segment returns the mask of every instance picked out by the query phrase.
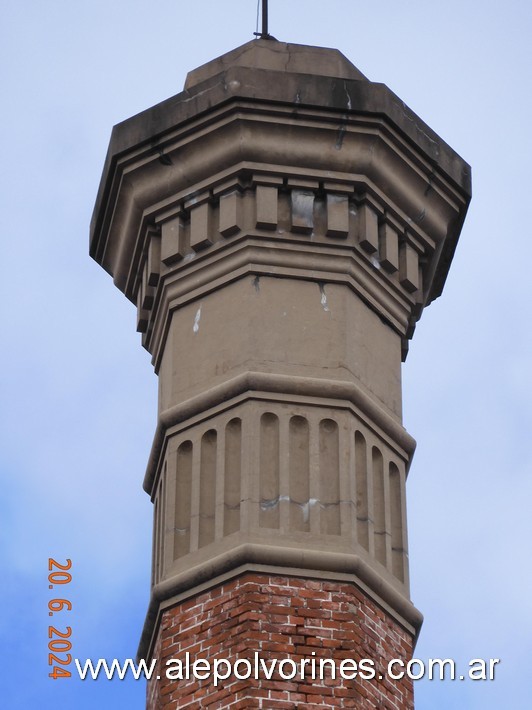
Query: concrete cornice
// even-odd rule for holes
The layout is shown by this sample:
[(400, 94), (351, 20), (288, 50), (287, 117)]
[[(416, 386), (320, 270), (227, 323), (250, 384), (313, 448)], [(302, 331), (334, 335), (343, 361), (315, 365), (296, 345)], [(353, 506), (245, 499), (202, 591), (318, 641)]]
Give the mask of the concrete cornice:
[(238, 546), (184, 572), (165, 580), (152, 588), (151, 598), (137, 654), (138, 658), (151, 658), (161, 612), (164, 608), (212, 587), (244, 571), (259, 571), (268, 574), (283, 574), (324, 579), (351, 581), (359, 585), (380, 605), (391, 614), (416, 638), (423, 622), (423, 616), (404, 594), (388, 581), (359, 555), (345, 554), (253, 543), (247, 543)]
[(333, 380), (288, 376), (273, 373), (257, 372), (245, 372), (171, 408), (160, 413), (143, 485), (146, 492), (152, 496), (161, 459), (161, 454), (167, 431), (181, 422), (191, 420), (200, 413), (207, 417), (211, 410), (223, 403), (226, 408), (231, 407), (231, 401), (244, 394), (249, 398), (253, 398), (253, 393), (259, 392), (275, 394), (280, 393), (287, 396), (321, 398), (328, 401), (333, 400), (351, 403), (357, 407), (372, 425), (379, 427), (404, 453), (404, 457), (409, 465), (417, 443), (400, 422), (355, 382), (345, 382)]
[(348, 116), (357, 114), (381, 117), (408, 139), (416, 149), (421, 151), (429, 162), (441, 170), (468, 199), (471, 193), (471, 169), (467, 163), (384, 84), (364, 81), (286, 73), (281, 81), (278, 72), (244, 67), (233, 67), (116, 125), (113, 130), (91, 225), (91, 240), (97, 230), (106, 191), (117, 161), (125, 154), (145, 144), (150, 145), (154, 155), (158, 154), (167, 133), (228, 102), (246, 99), (255, 102), (270, 102), (288, 105), (296, 112), (308, 107), (318, 107)]
[(154, 307), (156, 314), (153, 323), (153, 329), (149, 332), (144, 344), (153, 357), (154, 369), (158, 372), (167, 334), (173, 311), (188, 303), (195, 301), (223, 285), (248, 276), (271, 276), (311, 280), (317, 282), (345, 284), (356, 293), (403, 338), (408, 337), (412, 313), (416, 307), (416, 301), (395, 284), (388, 281), (363, 257), (356, 258), (352, 250), (344, 245), (328, 248), (312, 244), (290, 243), (286, 240), (267, 239), (247, 236), (217, 250), (206, 250), (194, 263), (190, 262), (163, 282)]
[[(155, 140), (148, 144), (140, 144), (118, 157), (106, 183), (105, 200), (97, 203), (91, 227), (91, 255), (113, 274), (116, 284), (131, 298), (126, 285), (135, 249), (140, 223), (148, 209), (152, 219), (157, 219), (157, 209), (167, 209), (168, 201), (195, 195), (199, 189), (210, 189), (216, 175), (243, 162), (260, 163), (272, 173), (279, 170), (283, 176), (299, 170), (318, 174), (326, 161), (329, 180), (350, 180), (354, 188), (362, 175), (379, 190), (384, 189), (395, 210), (404, 214), (408, 223), (433, 232), (446, 251), (455, 237), (454, 223), (464, 215), (468, 199), (426, 155), (414, 149), (380, 116), (361, 116), (354, 112), (328, 113), (321, 107), (291, 109), (235, 100), (218, 107), (212, 106), (208, 114), (194, 117), (194, 126), (179, 125), (162, 143)], [(281, 138), (287, 130), (293, 139), (284, 143)]]
[[(441, 292), (470, 196), (470, 167), (414, 114), (384, 85), (361, 80), (335, 78), (236, 66), (215, 75), (174, 97), (116, 126), (112, 137), (91, 225), (91, 254), (114, 276), (116, 284), (130, 297), (126, 284), (142, 215), (166, 198), (181, 192), (195, 193), (201, 180), (244, 160), (289, 166), (309, 170), (318, 169), (325, 154), (329, 170), (364, 175), (378, 186), (394, 187), (387, 197), (396, 201), (413, 224), (426, 224), (429, 231), (441, 235), (441, 249), (434, 266), (428, 303)], [(275, 158), (280, 147), (278, 133), (279, 122), (286, 124), (283, 130), (297, 133)], [(113, 225), (117, 222), (128, 234), (116, 234)], [(194, 149), (195, 140), (201, 140), (201, 150)]]

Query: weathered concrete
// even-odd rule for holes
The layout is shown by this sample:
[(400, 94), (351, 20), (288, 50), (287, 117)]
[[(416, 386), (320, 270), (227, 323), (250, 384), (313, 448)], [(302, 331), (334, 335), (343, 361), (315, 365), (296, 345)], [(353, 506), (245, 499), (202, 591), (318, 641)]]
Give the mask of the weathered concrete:
[(91, 226), (91, 253), (138, 308), (138, 327), (159, 376), (159, 422), (144, 484), (155, 505), (153, 595), (140, 651), (145, 656), (153, 646), (163, 608), (246, 570), (258, 569), (353, 582), (414, 637), (422, 619), (409, 600), (405, 481), (415, 444), (402, 426), (400, 364), (423, 308), (441, 293), (470, 198), (470, 167), (385, 86), (369, 82), (339, 51), (256, 40), (190, 73), (184, 92), (116, 126), (113, 133)]

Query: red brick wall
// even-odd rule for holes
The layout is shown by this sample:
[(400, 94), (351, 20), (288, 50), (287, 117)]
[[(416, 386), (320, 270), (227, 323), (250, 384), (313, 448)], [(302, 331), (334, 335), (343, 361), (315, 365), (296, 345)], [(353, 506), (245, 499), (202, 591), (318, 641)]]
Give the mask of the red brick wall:
[(212, 680), (164, 680), (165, 664), (170, 659), (184, 659), (188, 650), (191, 660), (225, 658), (233, 662), (240, 657), (253, 660), (256, 650), (264, 660), (290, 658), (297, 662), (304, 658), (334, 658), (338, 666), (342, 659), (374, 659), (378, 674), (385, 675), (387, 661), (393, 658), (410, 659), (413, 649), (411, 636), (353, 584), (245, 573), (240, 577), (177, 605), (164, 613), (154, 654), (162, 680), (152, 680), (148, 686), (148, 710), (175, 710), (179, 708), (263, 708), (270, 710), (338, 707), (366, 709), (407, 710), (413, 709), (413, 690), (411, 681), (343, 679), (337, 675), (334, 681), (328, 673), (324, 680), (298, 679), (282, 680), (276, 672), (271, 680), (238, 680), (231, 676), (215, 688)]

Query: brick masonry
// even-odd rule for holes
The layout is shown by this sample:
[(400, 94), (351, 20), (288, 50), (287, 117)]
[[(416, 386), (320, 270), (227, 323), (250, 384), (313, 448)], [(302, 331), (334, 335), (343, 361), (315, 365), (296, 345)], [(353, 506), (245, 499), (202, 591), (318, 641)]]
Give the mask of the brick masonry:
[[(178, 604), (163, 613), (153, 656), (159, 659), (157, 670), (162, 679), (148, 683), (147, 710), (175, 710), (179, 708), (262, 708), (269, 710), (339, 707), (390, 710), (410, 710), (414, 707), (412, 682), (408, 680), (394, 681), (388, 678), (378, 679), (380, 672), (384, 677), (387, 663), (392, 658), (407, 660), (412, 656), (413, 640), (410, 634), (352, 583), (248, 573)], [(238, 680), (233, 675), (215, 687), (212, 680), (165, 680), (164, 673), (168, 659), (179, 659), (184, 663), (187, 650), (191, 660), (224, 658), (234, 663), (238, 659), (253, 659), (256, 651), (263, 660), (290, 658), (297, 662), (305, 658), (334, 658), (338, 669), (342, 659), (374, 659), (377, 670), (377, 679), (370, 680), (335, 678), (327, 671), (324, 680), (299, 679), (283, 680), (276, 671), (271, 680), (261, 679)]]

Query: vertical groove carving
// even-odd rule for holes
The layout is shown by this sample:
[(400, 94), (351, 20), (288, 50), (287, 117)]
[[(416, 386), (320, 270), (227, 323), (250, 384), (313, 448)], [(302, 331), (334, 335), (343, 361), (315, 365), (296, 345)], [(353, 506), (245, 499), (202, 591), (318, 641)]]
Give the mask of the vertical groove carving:
[(160, 580), (164, 573), (164, 550), (165, 546), (166, 500), (166, 478), (167, 464), (165, 463), (158, 494), (158, 513), (159, 521), (157, 567), (158, 565), (157, 576), (158, 580)]
[(390, 465), (389, 477), (390, 485), (390, 501), (392, 549), (392, 572), (400, 581), (404, 582), (404, 559), (403, 536), (404, 524), (402, 518), (402, 510), (403, 506), (400, 474), (396, 465), (392, 462)]
[(217, 431), (211, 429), (204, 434), (201, 440), (200, 467), (199, 510), (199, 530), (198, 547), (200, 548), (214, 541), (215, 533), (216, 476)]
[(180, 445), (177, 451), (176, 468), (175, 511), (174, 534), (174, 561), (186, 554), (190, 551), (190, 515), (192, 480), (192, 451), (193, 449), (191, 441), (186, 441)]
[(262, 415), (260, 423), (260, 518), (259, 523), (262, 528), (279, 528), (280, 521), (279, 512), (279, 488), (280, 482), (279, 447), (279, 421), (277, 415), (267, 413)]
[(366, 441), (363, 435), (359, 431), (355, 431), (355, 465), (356, 499), (357, 535), (359, 543), (369, 552), (369, 521), (368, 498), (367, 461), (367, 452)]
[(153, 535), (152, 542), (152, 576), (153, 584), (156, 584), (158, 580), (158, 566), (157, 562), (158, 548), (158, 518), (159, 502), (157, 497), (154, 503)]
[(225, 454), (224, 477), (224, 518), (223, 531), (224, 537), (240, 529), (241, 474), (242, 444), (242, 424), (240, 419), (233, 419), (227, 425), (225, 431)]
[(290, 511), (289, 515), (290, 529), (306, 532), (310, 530), (309, 509), (310, 488), (309, 467), (309, 425), (307, 420), (300, 416), (293, 416), (289, 423), (289, 485)]
[[(387, 568), (399, 583), (408, 585), (408, 571), (404, 466), (397, 453), (360, 422), (347, 420), (329, 410), (308, 414), (303, 409), (271, 406), (247, 419), (241, 411), (219, 417), (178, 446), (168, 454), (154, 498), (154, 538), (152, 575), (155, 585), (167, 576), (177, 559), (183, 565), (187, 556), (239, 532), (254, 531), (268, 543), (270, 530), (282, 533), (288, 544), (291, 535), (296, 535), (303, 545), (318, 542), (323, 535), (335, 535), (343, 552), (360, 546), (374, 562)], [(224, 540), (228, 550), (232, 541)]]
[(375, 556), (378, 561), (386, 566), (386, 530), (385, 517), (386, 513), (385, 504), (384, 477), (384, 467), (382, 454), (377, 447), (373, 447), (372, 452), (373, 495), (374, 544), (375, 550)]
[(324, 534), (340, 534), (340, 507), (339, 444), (339, 435), (337, 423), (330, 419), (325, 419), (320, 422), (319, 428), (320, 476), (320, 531)]

